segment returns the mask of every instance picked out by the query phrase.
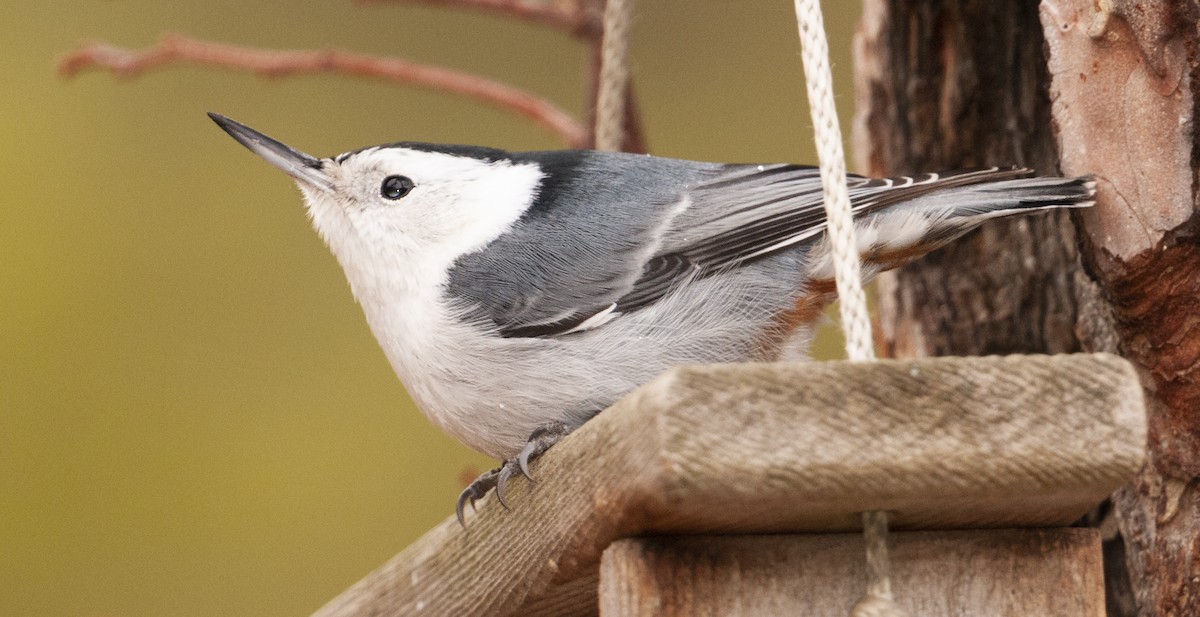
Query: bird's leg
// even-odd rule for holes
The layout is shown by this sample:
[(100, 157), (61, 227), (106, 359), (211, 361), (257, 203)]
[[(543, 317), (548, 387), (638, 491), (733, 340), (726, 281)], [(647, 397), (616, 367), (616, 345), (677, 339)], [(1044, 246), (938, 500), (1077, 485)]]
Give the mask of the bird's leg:
[(460, 493), (456, 506), (456, 516), (459, 523), (465, 528), (465, 521), (464, 514), (465, 506), (469, 503), (474, 510), (476, 500), (480, 499), (490, 490), (497, 485), (497, 480), (502, 468), (497, 468), (482, 474)]
[[(552, 446), (572, 432), (573, 428), (564, 422), (558, 421), (553, 421), (541, 425), (532, 432), (525, 446), (518, 455), (516, 461), (521, 472), (527, 479), (534, 480), (528, 468), (529, 462), (539, 457)], [(502, 481), (498, 490), (502, 490)]]
[(525, 446), (515, 458), (504, 461), (502, 465), (481, 475), (466, 488), (459, 496), (456, 507), (456, 515), (459, 522), (465, 526), (464, 510), (468, 503), (474, 508), (475, 501), (482, 497), (494, 487), (496, 491), (497, 500), (504, 508), (509, 509), (505, 499), (505, 487), (509, 479), (519, 473), (532, 481), (534, 479), (529, 469), (529, 463), (536, 459), (573, 430), (572, 426), (560, 421), (553, 421), (541, 425), (531, 433)]

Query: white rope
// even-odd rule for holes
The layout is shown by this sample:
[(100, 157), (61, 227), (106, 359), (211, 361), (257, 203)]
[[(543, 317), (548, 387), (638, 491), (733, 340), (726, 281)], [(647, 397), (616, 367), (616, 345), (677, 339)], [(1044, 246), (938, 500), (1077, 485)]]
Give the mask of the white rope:
[(836, 285), (848, 357), (854, 361), (869, 361), (875, 359), (869, 314), (861, 277), (861, 272), (846, 181), (846, 174), (841, 132), (834, 99), (828, 49), (819, 0), (794, 0), (802, 43), (802, 57), (820, 167), (828, 225), (827, 239), (831, 243)]
[[(842, 325), (848, 357), (853, 361), (871, 361), (875, 359), (870, 322), (846, 181), (845, 159), (833, 91), (828, 48), (819, 0), (794, 0), (802, 48), (802, 57), (820, 167), (828, 231), (826, 235), (831, 247)], [(869, 580), (867, 592), (851, 611), (852, 617), (894, 617), (905, 615), (895, 604), (891, 590), (887, 546), (887, 513), (881, 511), (862, 513)]]
[(606, 0), (604, 16), (604, 27), (601, 54), (601, 64), (597, 97), (595, 145), (596, 150), (621, 151), (625, 138), (625, 113), (629, 76), (628, 52), (629, 48), (629, 36), (634, 0)]
[(887, 538), (888, 528), (886, 512), (880, 511), (863, 513), (864, 536), (866, 560), (868, 572), (868, 587), (866, 595), (860, 603), (872, 598), (880, 599), (889, 602), (894, 601), (891, 589), (887, 548)]

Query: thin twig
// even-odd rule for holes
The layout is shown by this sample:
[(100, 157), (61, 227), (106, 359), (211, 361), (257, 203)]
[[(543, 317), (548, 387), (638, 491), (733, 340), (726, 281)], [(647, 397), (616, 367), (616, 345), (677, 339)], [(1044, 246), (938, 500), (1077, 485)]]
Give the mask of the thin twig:
[(629, 42), (633, 9), (635, 0), (608, 0), (605, 4), (598, 93), (596, 101), (596, 121), (593, 140), (597, 150), (612, 151), (622, 151), (626, 143), (627, 120), (625, 113), (629, 105), (628, 92), (630, 71), (629, 60)]
[(647, 153), (648, 149), (642, 124), (640, 113), (632, 83), (627, 87), (626, 98), (624, 141), (622, 150), (626, 152), (639, 153)]
[[(590, 40), (587, 44), (587, 62), (588, 86), (587, 99), (588, 103), (587, 118), (587, 126), (591, 129), (589, 133), (589, 146), (594, 147), (595, 129), (597, 125), (597, 117), (603, 43), (603, 36)], [(586, 2), (590, 8), (597, 8), (602, 15), (605, 0), (580, 0)]]
[(527, 91), (481, 77), (441, 67), (420, 64), (396, 58), (365, 55), (337, 50), (273, 50), (238, 46), (196, 39), (180, 35), (165, 35), (155, 46), (139, 50), (131, 50), (100, 43), (86, 43), (65, 56), (58, 65), (61, 75), (72, 76), (91, 67), (103, 68), (123, 77), (131, 77), (172, 64), (189, 63), (207, 66), (247, 70), (268, 78), (284, 77), (302, 73), (334, 73), (381, 79), (467, 96), (522, 115), (557, 135), (570, 147), (582, 147), (589, 140), (585, 127), (556, 105)]
[(601, 32), (599, 14), (590, 10), (580, 0), (570, 3), (570, 8), (563, 7), (561, 3), (547, 2), (534, 2), (527, 0), (355, 0), (360, 5), (375, 5), (387, 3), (405, 3), (489, 11), (499, 13), (505, 16), (550, 26), (580, 38), (591, 39), (599, 38)]

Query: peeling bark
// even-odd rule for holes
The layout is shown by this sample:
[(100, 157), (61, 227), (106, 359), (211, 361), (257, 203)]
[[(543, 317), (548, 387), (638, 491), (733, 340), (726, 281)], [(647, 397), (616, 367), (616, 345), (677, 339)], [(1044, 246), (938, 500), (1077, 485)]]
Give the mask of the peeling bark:
[(1200, 493), (1195, 489), (1200, 472), (1200, 269), (1196, 183), (1197, 135), (1195, 129), (1197, 54), (1197, 6), (1194, 0), (1146, 2), (1115, 0), (1095, 5), (1091, 0), (1048, 0), (1041, 5), (1052, 79), (1053, 115), (1059, 136), (1065, 172), (1094, 174), (1099, 184), (1098, 206), (1082, 218), (1087, 266), (1111, 302), (1121, 353), (1140, 368), (1147, 395), (1150, 460), (1133, 481), (1114, 496), (1116, 521), (1126, 544), (1126, 563), (1139, 615), (1195, 615), (1200, 608)]
[(880, 285), (880, 342), (885, 352), (902, 355), (1102, 350), (1120, 353), (1140, 367), (1150, 418), (1150, 462), (1130, 484), (1114, 495), (1111, 516), (1096, 516), (1105, 534), (1110, 615), (1200, 615), (1200, 299), (1200, 217), (1196, 203), (1200, 136), (1194, 126), (1200, 70), (1196, 0), (1045, 0), (1041, 5), (1013, 0), (867, 0), (856, 46), (859, 96), (855, 140), (863, 171), (877, 175), (981, 164), (1022, 164), (1055, 173), (1058, 150), (1065, 175), (1094, 174), (1099, 186), (1097, 207), (1071, 218), (1060, 215), (993, 226), (942, 253), (898, 272)]

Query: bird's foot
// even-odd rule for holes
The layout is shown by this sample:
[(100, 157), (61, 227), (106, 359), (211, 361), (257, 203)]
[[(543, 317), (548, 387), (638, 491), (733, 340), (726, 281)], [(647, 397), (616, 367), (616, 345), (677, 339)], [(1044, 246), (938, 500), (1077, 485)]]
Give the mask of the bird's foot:
[(531, 433), (525, 446), (515, 458), (506, 460), (497, 468), (484, 473), (475, 480), (460, 494), (456, 506), (456, 515), (459, 523), (465, 527), (464, 510), (469, 503), (474, 510), (476, 500), (481, 499), (490, 489), (495, 488), (497, 501), (506, 509), (510, 509), (505, 500), (505, 490), (508, 480), (519, 473), (533, 482), (534, 479), (529, 469), (529, 464), (536, 459), (573, 430), (570, 426), (562, 422), (556, 421), (541, 425)]
[[(486, 494), (489, 490), (497, 485), (497, 478), (504, 467), (500, 467), (484, 473), (476, 479), (461, 492), (456, 505), (456, 516), (459, 523), (465, 528), (464, 510), (468, 502), (475, 510), (475, 502)], [(505, 465), (510, 464), (506, 460)]]

